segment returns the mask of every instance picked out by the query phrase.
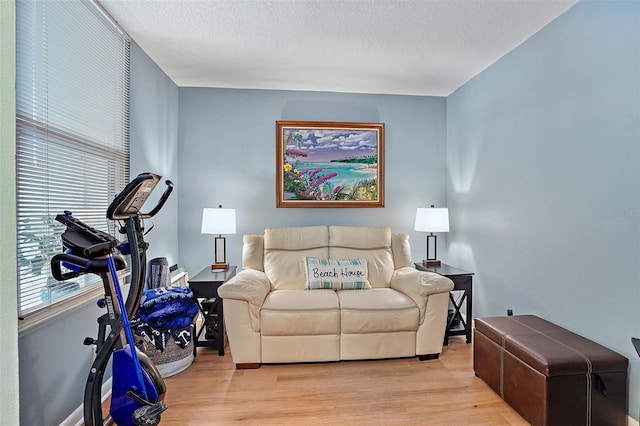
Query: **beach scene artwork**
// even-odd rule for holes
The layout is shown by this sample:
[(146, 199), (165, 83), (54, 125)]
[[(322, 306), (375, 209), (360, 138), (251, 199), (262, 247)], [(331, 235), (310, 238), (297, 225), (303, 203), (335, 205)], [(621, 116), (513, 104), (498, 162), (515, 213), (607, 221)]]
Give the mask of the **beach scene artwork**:
[(281, 176), (282, 201), (331, 202), (379, 203), (381, 194), (379, 169), (382, 142), (379, 125), (374, 128), (327, 128), (318, 126), (313, 128), (297, 127), (282, 127), (280, 135), (281, 163), (282, 170), (277, 174)]

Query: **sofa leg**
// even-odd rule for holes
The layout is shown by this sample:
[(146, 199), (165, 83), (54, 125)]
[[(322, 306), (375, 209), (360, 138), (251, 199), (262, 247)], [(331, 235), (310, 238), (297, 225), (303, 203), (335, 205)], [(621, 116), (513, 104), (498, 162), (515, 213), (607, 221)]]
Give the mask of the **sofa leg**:
[(438, 359), (440, 354), (438, 353), (434, 354), (430, 354), (418, 355), (419, 360), (422, 361), (429, 360)]
[(262, 365), (259, 363), (238, 363), (240, 364), (235, 364), (236, 369), (257, 369)]

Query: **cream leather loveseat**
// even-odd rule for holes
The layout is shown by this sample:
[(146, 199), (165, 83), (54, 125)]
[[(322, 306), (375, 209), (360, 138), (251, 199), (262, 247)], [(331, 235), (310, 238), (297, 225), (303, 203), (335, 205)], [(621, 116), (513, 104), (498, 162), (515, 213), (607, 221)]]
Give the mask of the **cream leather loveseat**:
[[(313, 226), (309, 227), (265, 229), (264, 235), (244, 235), (243, 270), (219, 288), (218, 292), (223, 301), (226, 328), (233, 360), (237, 368), (257, 368), (262, 363), (310, 362), (419, 356), (423, 359), (437, 358), (441, 353), (448, 308), (448, 295), (454, 284), (449, 279), (433, 273), (418, 271), (412, 267), (408, 235), (394, 234), (386, 227)], [(342, 260), (339, 265), (329, 259)]]

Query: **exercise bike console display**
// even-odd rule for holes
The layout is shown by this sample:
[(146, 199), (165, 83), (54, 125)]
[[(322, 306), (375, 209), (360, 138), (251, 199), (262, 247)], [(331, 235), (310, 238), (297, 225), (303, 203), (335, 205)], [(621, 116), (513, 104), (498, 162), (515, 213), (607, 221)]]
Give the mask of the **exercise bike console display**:
[(162, 195), (157, 205), (148, 213), (140, 213), (140, 209), (158, 183), (161, 177), (151, 173), (143, 173), (130, 182), (115, 198), (107, 210), (107, 218), (111, 220), (123, 220), (137, 213), (143, 219), (153, 217), (163, 206), (170, 195), (173, 184), (168, 180), (166, 181), (167, 189)]

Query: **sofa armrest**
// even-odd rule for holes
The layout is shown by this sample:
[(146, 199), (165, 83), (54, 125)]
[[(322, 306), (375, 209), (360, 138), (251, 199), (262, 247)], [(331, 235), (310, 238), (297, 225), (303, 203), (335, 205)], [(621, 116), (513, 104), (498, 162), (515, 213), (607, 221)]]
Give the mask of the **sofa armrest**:
[(426, 310), (427, 301), (430, 295), (449, 292), (454, 288), (453, 282), (448, 278), (432, 272), (422, 271), (417, 270), (411, 267), (402, 267), (394, 271), (391, 279), (390, 286), (394, 289), (403, 293), (412, 299), (418, 307), (420, 312), (420, 325), (423, 322)]
[(260, 331), (260, 311), (267, 295), (270, 291), (271, 285), (265, 273), (254, 269), (246, 269), (241, 271), (221, 286), (219, 287), (218, 292), (219, 296), (223, 299), (231, 299), (243, 301), (248, 303), (252, 326), (255, 331)]

